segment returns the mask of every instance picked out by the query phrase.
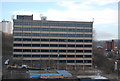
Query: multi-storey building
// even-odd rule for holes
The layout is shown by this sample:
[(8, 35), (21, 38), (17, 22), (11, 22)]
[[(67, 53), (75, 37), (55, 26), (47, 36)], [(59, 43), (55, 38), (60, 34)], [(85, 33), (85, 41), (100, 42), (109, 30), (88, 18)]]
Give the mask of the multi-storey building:
[[(41, 20), (33, 20), (33, 14), (32, 16), (28, 15), (17, 15), (17, 19), (14, 19), (13, 22), (14, 22), (13, 27), (14, 25), (13, 34), (14, 32), (13, 39), (14, 39), (13, 44), (14, 44), (13, 49), (14, 60), (30, 60), (39, 61), (37, 60), (50, 61), (59, 62), (59, 65), (63, 64), (63, 63), (67, 65), (69, 67), (77, 67), (77, 68), (81, 67), (83, 68), (92, 66), (92, 36), (93, 22), (89, 22), (67, 21), (50, 21), (45, 19), (47, 18), (43, 17), (42, 16)], [(21, 58), (22, 56), (22, 59)]]
[(12, 23), (9, 21), (2, 20), (4, 21), (0, 22), (0, 26), (1, 26), (3, 32), (10, 34), (12, 33)]

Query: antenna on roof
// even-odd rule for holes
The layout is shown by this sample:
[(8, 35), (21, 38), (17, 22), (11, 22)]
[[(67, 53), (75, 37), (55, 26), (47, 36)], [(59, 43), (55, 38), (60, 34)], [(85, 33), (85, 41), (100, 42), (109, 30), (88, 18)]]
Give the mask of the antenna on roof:
[(12, 15), (11, 19), (13, 20), (15, 15)]
[(44, 21), (48, 18), (45, 16), (43, 16), (43, 14), (40, 14), (41, 21)]

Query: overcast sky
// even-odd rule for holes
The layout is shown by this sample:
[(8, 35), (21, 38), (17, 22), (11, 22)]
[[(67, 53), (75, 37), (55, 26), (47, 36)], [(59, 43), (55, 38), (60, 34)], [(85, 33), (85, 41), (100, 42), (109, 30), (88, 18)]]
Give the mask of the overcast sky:
[(94, 29), (96, 33), (96, 39), (99, 40), (108, 40), (117, 39), (118, 35), (118, 1), (120, 0), (2, 0), (2, 2), (0, 4), (2, 6), (0, 6), (2, 14), (2, 16), (0, 16), (0, 21), (4, 19), (7, 20), (12, 21), (12, 15), (29, 15), (33, 14), (34, 18), (34, 20), (40, 20), (40, 14), (47, 16), (47, 20), (52, 20), (69, 21), (93, 21), (93, 17), (94, 19)]

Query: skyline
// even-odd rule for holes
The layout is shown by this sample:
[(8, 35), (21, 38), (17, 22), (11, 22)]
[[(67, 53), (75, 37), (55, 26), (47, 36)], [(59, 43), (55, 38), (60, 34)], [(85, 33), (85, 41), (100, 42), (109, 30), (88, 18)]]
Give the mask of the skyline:
[(96, 33), (96, 39), (99, 40), (106, 40), (117, 39), (118, 37), (118, 4), (118, 0), (108, 0), (110, 1), (104, 0), (84, 0), (86, 1), (79, 0), (71, 1), (63, 0), (59, 1), (55, 0), (51, 1), (51, 2), (47, 0), (43, 1), (33, 0), (35, 1), (31, 0), (30, 2), (25, 2), (22, 0), (20, 1), (22, 2), (14, 2), (16, 0), (12, 0), (13, 2), (9, 2), (6, 0), (7, 1), (2, 1), (2, 16), (0, 17), (0, 21), (2, 21), (4, 19), (10, 21), (12, 21), (12, 15), (29, 15), (33, 14), (34, 20), (40, 20), (40, 14), (42, 14), (45, 16), (47, 16), (47, 20), (65, 21), (93, 21), (93, 17), (94, 19), (94, 21), (93, 26)]

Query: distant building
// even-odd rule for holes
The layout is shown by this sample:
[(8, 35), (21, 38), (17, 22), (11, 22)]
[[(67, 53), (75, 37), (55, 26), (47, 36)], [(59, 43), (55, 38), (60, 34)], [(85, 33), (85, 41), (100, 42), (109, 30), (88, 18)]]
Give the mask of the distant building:
[(115, 41), (113, 40), (111, 41), (106, 41), (105, 46), (106, 50), (109, 51), (114, 51), (115, 49)]
[(93, 22), (88, 22), (70, 21), (52, 21), (46, 20), (46, 17), (42, 17), (41, 20), (33, 20), (33, 15), (19, 15), (16, 17), (18, 18), (13, 20), (13, 28), (14, 26), (13, 33), (13, 45), (14, 43), (13, 50), (14, 60), (32, 60), (36, 61), (41, 60), (49, 62), (50, 61), (59, 62), (60, 64), (64, 63), (68, 66), (66, 67), (85, 68), (91, 68), (92, 66), (92, 36)]
[(104, 52), (104, 48), (101, 46), (97, 46), (97, 50), (102, 53)]
[(3, 32), (10, 34), (12, 33), (12, 23), (9, 21), (2, 20), (4, 21), (0, 22), (0, 26), (1, 26)]

